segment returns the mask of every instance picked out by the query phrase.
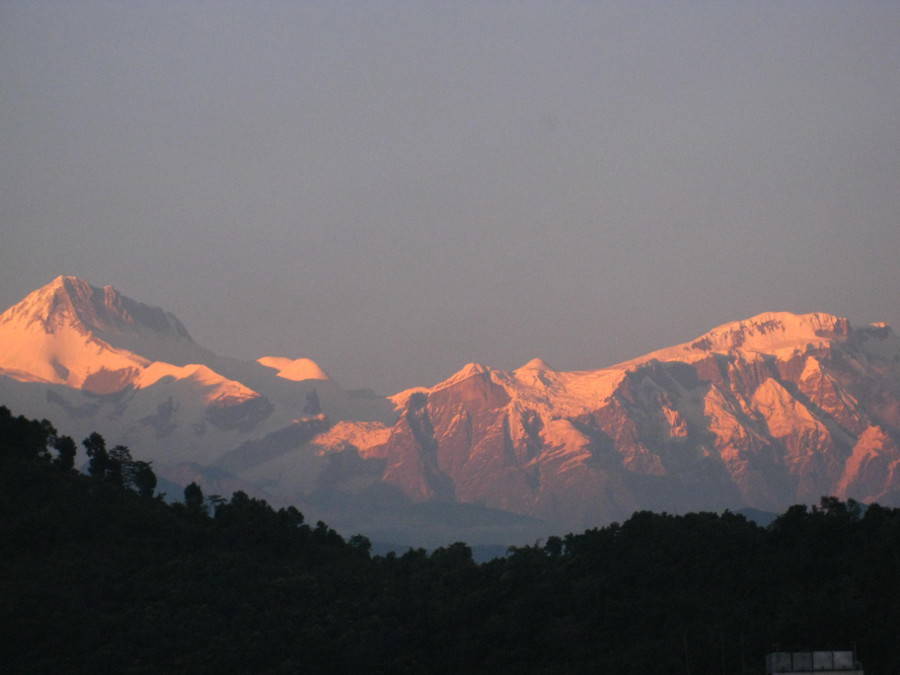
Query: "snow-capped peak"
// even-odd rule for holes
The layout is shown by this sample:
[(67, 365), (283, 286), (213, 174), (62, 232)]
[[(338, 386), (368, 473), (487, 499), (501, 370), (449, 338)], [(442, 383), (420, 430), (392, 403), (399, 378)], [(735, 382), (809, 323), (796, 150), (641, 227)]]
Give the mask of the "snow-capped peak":
[(157, 307), (149, 306), (126, 297), (110, 285), (99, 288), (76, 276), (58, 276), (46, 285), (32, 292), (21, 301), (0, 315), (0, 323), (23, 321), (27, 323), (37, 322), (42, 324), (47, 332), (52, 332), (65, 325), (70, 325), (84, 332), (108, 334), (134, 332), (144, 334), (154, 334), (180, 340), (192, 341), (183, 324), (173, 315)]
[(553, 369), (547, 362), (540, 358), (537, 357), (532, 359), (518, 368), (517, 371), (533, 370), (534, 371), (553, 371)]
[(416, 394), (428, 394), (442, 390), (464, 381), (474, 376), (486, 374), (493, 372), (489, 367), (475, 362), (470, 362), (448, 378), (431, 387), (418, 386), (401, 391), (387, 398), (394, 403), (396, 409), (400, 410), (405, 407), (412, 396)]
[(277, 371), (277, 376), (285, 379), (294, 381), (315, 380), (330, 380), (328, 374), (314, 361), (308, 358), (302, 358), (292, 359), (284, 357), (266, 356), (256, 359), (259, 364)]
[(823, 313), (794, 314), (789, 312), (768, 312), (740, 321), (733, 322), (717, 327), (703, 336), (691, 345), (696, 349), (704, 349), (710, 351), (727, 351), (733, 349), (744, 349), (754, 351), (762, 351), (805, 341), (816, 341), (838, 339), (845, 339), (849, 333), (849, 321), (845, 318)]
[(130, 352), (149, 361), (163, 361), (181, 365), (208, 361), (212, 354), (194, 342), (184, 325), (172, 314), (162, 309), (133, 300), (109, 285), (99, 288), (78, 277), (72, 276), (58, 276), (48, 284), (30, 293), (21, 301), (0, 315), (0, 333), (13, 336), (32, 335), (40, 341), (50, 335), (60, 335), (70, 332), (81, 335), (87, 340), (100, 341), (109, 347)]
[(180, 321), (169, 313), (123, 296), (112, 286), (98, 288), (75, 276), (59, 276), (46, 285), (34, 291), (0, 315), (0, 372), (17, 380), (60, 384), (97, 393), (110, 393), (128, 386), (138, 389), (149, 386), (165, 378), (195, 381), (210, 401), (243, 400), (257, 396), (256, 392), (201, 365), (211, 353), (195, 344)]
[(490, 368), (482, 364), (474, 362), (470, 362), (451, 376), (434, 387), (433, 390), (441, 389), (452, 385), (474, 376), (485, 374), (491, 372)]
[(620, 365), (625, 366), (646, 362), (651, 360), (692, 362), (705, 358), (710, 354), (737, 354), (751, 358), (764, 354), (780, 357), (787, 357), (810, 346), (820, 347), (835, 342), (844, 342), (851, 333), (849, 321), (845, 318), (825, 313), (796, 314), (788, 312), (767, 312), (747, 319), (724, 324), (689, 342), (656, 351)]

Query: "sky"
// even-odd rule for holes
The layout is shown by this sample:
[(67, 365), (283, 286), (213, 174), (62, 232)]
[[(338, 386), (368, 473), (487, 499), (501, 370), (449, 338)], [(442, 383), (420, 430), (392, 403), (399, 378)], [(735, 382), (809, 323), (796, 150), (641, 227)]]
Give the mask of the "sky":
[(3, 309), (59, 274), (74, 274), (176, 313), (199, 343), (225, 355), (247, 358), (270, 355), (314, 358), (345, 387), (371, 387), (382, 393), (438, 382), (471, 361), (511, 369), (539, 355), (559, 370), (598, 368), (694, 337), (717, 325), (767, 311), (819, 311), (900, 325), (900, 3), (863, 1), (451, 2), (265, 2), (109, 2), (2, 0), (0, 4), (0, 305)]

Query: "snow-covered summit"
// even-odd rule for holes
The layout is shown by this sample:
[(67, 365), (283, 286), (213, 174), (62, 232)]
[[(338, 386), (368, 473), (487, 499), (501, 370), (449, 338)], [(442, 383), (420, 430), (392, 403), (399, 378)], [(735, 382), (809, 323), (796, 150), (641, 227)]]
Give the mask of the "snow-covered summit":
[(258, 364), (277, 371), (277, 376), (292, 381), (321, 380), (330, 380), (329, 376), (313, 359), (305, 358), (290, 359), (285, 357), (265, 356), (257, 359)]
[(181, 365), (208, 361), (212, 354), (195, 343), (182, 322), (172, 314), (160, 308), (141, 303), (122, 294), (112, 286), (97, 287), (76, 276), (58, 276), (46, 285), (32, 292), (0, 315), (0, 334), (20, 337), (28, 334), (42, 343), (47, 335), (63, 335), (68, 332), (82, 335), (89, 341), (100, 340), (110, 347), (131, 352), (151, 361), (164, 361)]
[(436, 389), (447, 387), (467, 379), (471, 377), (484, 374), (490, 372), (490, 368), (482, 364), (474, 362), (469, 362), (458, 371), (434, 387)]
[(128, 387), (139, 389), (149, 387), (165, 379), (191, 381), (201, 388), (205, 402), (245, 400), (259, 396), (256, 392), (215, 372), (201, 363), (208, 352), (194, 343), (183, 324), (172, 314), (126, 297), (111, 286), (98, 288), (75, 276), (59, 276), (46, 285), (34, 291), (0, 315), (0, 373), (20, 381), (59, 384), (96, 393), (110, 393)]
[(896, 494), (900, 473), (900, 402), (900, 340), (884, 323), (852, 328), (847, 318), (821, 313), (772, 312), (718, 326), (693, 340), (598, 370), (556, 371), (537, 358), (509, 372), (472, 363), (434, 386), (409, 389), (390, 398), (400, 414), (393, 426), (351, 427), (356, 436), (316, 440), (317, 446), (335, 453), (354, 443), (362, 455), (385, 460), (382, 478), (418, 500), (453, 498), (536, 516), (569, 527), (583, 527), (651, 506), (663, 510), (719, 509), (737, 503), (773, 511), (826, 494), (874, 499)]
[(32, 292), (21, 301), (0, 315), (0, 324), (13, 322), (40, 323), (48, 333), (67, 324), (84, 331), (107, 333), (127, 332), (152, 333), (182, 340), (192, 341), (187, 329), (174, 315), (159, 308), (141, 303), (123, 295), (111, 285), (99, 288), (76, 276), (58, 276), (46, 285)]
[(481, 376), (504, 389), (512, 405), (527, 406), (549, 416), (584, 414), (612, 396), (630, 375), (656, 362), (679, 362), (690, 364), (705, 360), (716, 353), (749, 361), (771, 356), (781, 361), (833, 343), (841, 344), (851, 339), (862, 341), (864, 351), (884, 357), (900, 353), (900, 341), (887, 326), (880, 323), (854, 329), (846, 318), (824, 313), (795, 314), (788, 312), (768, 312), (750, 318), (721, 325), (689, 342), (661, 349), (630, 360), (600, 369), (576, 371), (556, 371), (542, 359), (536, 357), (513, 371), (498, 370), (478, 363), (470, 363), (446, 379), (430, 387), (414, 387), (389, 397), (398, 409), (404, 408), (412, 395), (418, 393), (429, 395), (455, 386), (475, 376)]
[(547, 362), (540, 358), (537, 357), (532, 359), (518, 368), (517, 371), (553, 371), (553, 369)]
[(784, 358), (806, 350), (809, 346), (820, 347), (835, 342), (846, 342), (852, 330), (848, 319), (825, 313), (796, 314), (788, 312), (766, 312), (750, 318), (721, 325), (689, 342), (656, 351), (619, 365), (625, 367), (632, 366), (652, 360), (694, 362), (705, 358), (711, 354), (731, 354), (751, 358), (764, 354)]

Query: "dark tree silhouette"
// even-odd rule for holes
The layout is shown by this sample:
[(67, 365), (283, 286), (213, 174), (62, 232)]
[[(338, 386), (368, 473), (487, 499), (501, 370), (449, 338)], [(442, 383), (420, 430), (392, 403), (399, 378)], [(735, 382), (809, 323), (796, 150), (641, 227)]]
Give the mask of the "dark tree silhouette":
[(74, 462), (77, 451), (77, 447), (73, 439), (68, 436), (62, 436), (57, 438), (54, 444), (54, 448), (58, 454), (55, 461), (56, 465), (61, 469), (65, 471), (71, 471), (74, 467)]
[(127, 468), (127, 483), (143, 497), (152, 497), (157, 484), (157, 478), (151, 466), (151, 462), (137, 461), (132, 461)]
[(237, 491), (229, 501), (211, 495), (213, 518), (207, 513), (201, 488), (193, 483), (185, 489), (186, 506), (148, 498), (155, 480), (151, 467), (116, 448), (108, 453), (99, 434), (85, 439), (95, 475), (107, 478), (110, 461), (120, 463), (123, 484), (87, 477), (46, 459), (47, 447), (67, 456), (74, 446), (57, 437), (49, 422), (15, 417), (0, 406), (0, 613), (4, 673), (158, 672), (385, 673), (485, 674), (686, 673), (701, 675), (762, 672), (764, 654), (774, 645), (842, 648), (855, 644), (868, 673), (900, 673), (900, 652), (894, 647), (900, 615), (900, 510), (825, 497), (817, 507), (793, 506), (765, 529), (734, 513), (660, 514), (642, 510), (623, 522), (510, 549), (506, 555), (478, 565), (466, 543), (373, 556), (368, 539), (360, 534), (347, 541), (322, 521), (310, 527), (295, 507), (275, 509), (264, 500)]
[(130, 451), (125, 445), (115, 445), (109, 452), (106, 478), (118, 485), (123, 486), (127, 484), (126, 477), (131, 471), (132, 460)]
[(21, 459), (29, 459), (33, 458), (43, 461), (49, 460), (48, 446), (56, 440), (56, 430), (48, 420), (30, 420), (23, 416), (13, 417), (9, 409), (4, 406), (0, 406), (0, 457), (13, 457)]
[(350, 546), (361, 553), (368, 555), (370, 553), (372, 544), (370, 540), (365, 535), (357, 534), (349, 537), (348, 543)]
[(203, 493), (199, 485), (192, 481), (184, 490), (184, 499), (187, 507), (193, 510), (199, 510), (203, 508), (204, 502), (204, 498)]
[(97, 479), (104, 479), (109, 468), (109, 455), (106, 448), (105, 440), (98, 432), (93, 432), (81, 442), (86, 450), (87, 455), (90, 459), (88, 469), (90, 475)]

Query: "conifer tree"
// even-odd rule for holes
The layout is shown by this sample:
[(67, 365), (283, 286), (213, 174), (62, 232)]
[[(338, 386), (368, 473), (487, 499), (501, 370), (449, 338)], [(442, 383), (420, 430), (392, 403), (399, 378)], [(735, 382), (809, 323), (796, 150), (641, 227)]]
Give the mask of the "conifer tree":
[(85, 448), (90, 460), (88, 470), (90, 475), (97, 479), (101, 479), (105, 477), (109, 467), (109, 455), (106, 449), (105, 439), (98, 432), (93, 432), (81, 442)]
[(184, 497), (186, 506), (191, 509), (198, 510), (202, 508), (204, 503), (204, 498), (203, 493), (199, 485), (192, 481), (184, 490)]
[(74, 467), (74, 462), (77, 451), (77, 447), (73, 439), (68, 436), (62, 436), (57, 438), (54, 444), (54, 448), (58, 453), (55, 462), (58, 467), (64, 471), (71, 471)]

